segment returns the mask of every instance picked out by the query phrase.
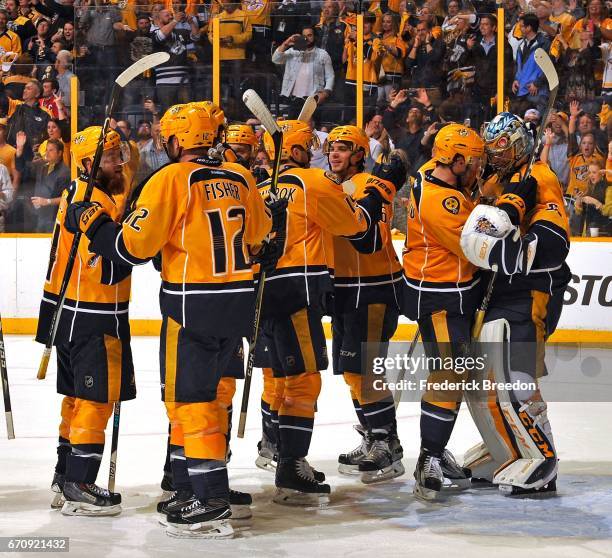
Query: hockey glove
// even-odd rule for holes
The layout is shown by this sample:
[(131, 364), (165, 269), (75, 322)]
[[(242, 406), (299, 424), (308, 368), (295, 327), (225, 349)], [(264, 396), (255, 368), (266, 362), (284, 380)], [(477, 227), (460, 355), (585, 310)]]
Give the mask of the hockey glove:
[(530, 212), (536, 206), (537, 182), (533, 176), (529, 176), (526, 180), (511, 182), (505, 187), (501, 196), (496, 202), (496, 206), (505, 211), (508, 215), (515, 226), (519, 225), (526, 214)]
[(259, 184), (270, 178), (270, 176), (267, 170), (263, 167), (256, 167), (251, 170), (256, 182), (256, 184)]
[(365, 191), (367, 195), (364, 197), (357, 200), (357, 205), (367, 212), (371, 219), (372, 224), (382, 220), (383, 210), (383, 204), (387, 204), (389, 203), (385, 197), (381, 193), (379, 189), (374, 187), (366, 187)]
[(288, 199), (283, 198), (273, 201), (270, 197), (265, 200), (266, 205), (270, 211), (272, 219), (272, 226), (271, 233), (284, 233), (286, 228)]
[(251, 256), (251, 263), (260, 265), (260, 271), (267, 274), (273, 272), (276, 268), (278, 261), (282, 255), (283, 251), (282, 244), (279, 239), (275, 239), (264, 242), (260, 251), (256, 254)]
[(65, 228), (70, 232), (75, 234), (79, 231), (83, 233), (91, 240), (100, 226), (112, 220), (105, 209), (98, 202), (89, 202), (81, 201), (70, 204), (66, 211), (66, 217), (64, 223)]
[(403, 151), (397, 150), (393, 150), (391, 153), (387, 162), (382, 162), (380, 157), (372, 169), (373, 175), (394, 185), (396, 191), (400, 190), (403, 187), (407, 180), (408, 172), (408, 160)]

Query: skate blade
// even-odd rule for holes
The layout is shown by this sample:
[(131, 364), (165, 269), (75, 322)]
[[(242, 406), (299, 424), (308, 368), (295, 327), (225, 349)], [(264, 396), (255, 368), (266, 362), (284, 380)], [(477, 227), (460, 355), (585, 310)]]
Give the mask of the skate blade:
[(52, 509), (61, 509), (65, 503), (65, 499), (62, 493), (58, 493), (54, 493), (54, 495), (51, 503), (50, 506)]
[(235, 533), (230, 521), (226, 519), (188, 525), (179, 525), (169, 523), (166, 529), (166, 534), (171, 537), (176, 538), (203, 539), (224, 539), (233, 538)]
[(231, 517), (231, 521), (238, 520), (247, 520), (253, 517), (252, 511), (249, 505), (230, 505), (232, 514)]
[(441, 492), (421, 486), (419, 483), (415, 483), (413, 490), (414, 496), (421, 501), (430, 502), (437, 500)]
[(68, 516), (89, 516), (93, 517), (114, 516), (121, 514), (122, 509), (120, 504), (109, 506), (96, 506), (85, 502), (65, 501), (61, 511), (62, 514)]
[(256, 466), (261, 469), (270, 472), (276, 472), (276, 465), (273, 459), (261, 456), (258, 456), (255, 462)]
[(539, 489), (528, 489), (506, 484), (502, 484), (498, 485), (499, 492), (508, 497), (532, 499), (543, 499), (557, 496), (556, 483), (555, 481), (551, 481)]
[(338, 472), (343, 475), (350, 476), (355, 476), (360, 474), (360, 472), (358, 468), (358, 465), (354, 465), (340, 464), (339, 462), (338, 467)]
[(444, 477), (443, 488), (445, 490), (465, 490), (472, 487), (472, 483), (471, 482), (471, 478), (449, 479), (451, 478)]
[(168, 491), (164, 490), (162, 493), (162, 494), (159, 501), (161, 502), (170, 500), (175, 493), (175, 491)]
[(389, 466), (379, 470), (373, 471), (362, 472), (361, 477), (361, 482), (368, 484), (378, 483), (398, 477), (405, 473), (404, 467), (401, 461), (398, 461)]
[(329, 503), (329, 494), (325, 493), (305, 493), (291, 489), (277, 487), (276, 491), (272, 499), (276, 503), (281, 505), (296, 506), (307, 506), (322, 507)]
[(166, 527), (168, 526), (167, 515), (165, 514), (159, 513), (157, 514), (158, 518), (157, 520), (160, 525)]

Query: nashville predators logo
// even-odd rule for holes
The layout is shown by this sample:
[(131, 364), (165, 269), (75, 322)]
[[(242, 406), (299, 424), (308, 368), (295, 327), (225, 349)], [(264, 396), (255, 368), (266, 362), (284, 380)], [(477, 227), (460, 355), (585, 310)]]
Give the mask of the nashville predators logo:
[(458, 215), (460, 207), (460, 203), (458, 198), (454, 196), (451, 196), (444, 199), (442, 203), (443, 207), (449, 212), (454, 215)]
[(73, 143), (76, 145), (83, 143), (85, 140), (85, 136), (81, 134), (77, 134), (73, 140)]
[(458, 130), (458, 135), (462, 137), (467, 137), (469, 134), (469, 132), (467, 128), (462, 128)]

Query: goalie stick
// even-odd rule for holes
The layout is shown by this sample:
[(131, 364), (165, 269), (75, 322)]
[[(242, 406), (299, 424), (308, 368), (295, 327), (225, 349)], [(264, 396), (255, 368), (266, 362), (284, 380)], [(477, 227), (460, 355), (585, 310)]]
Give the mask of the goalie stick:
[(8, 373), (6, 363), (6, 358), (1, 316), (0, 317), (0, 373), (2, 385), (2, 389), (4, 402), (5, 416), (7, 427), (7, 435), (8, 439), (15, 439), (11, 402), (10, 397), (10, 389), (8, 379)]
[[(106, 116), (102, 127), (88, 180), (87, 187), (82, 201), (91, 201), (94, 185), (94, 180), (99, 168), (104, 146), (105, 137), (110, 127), (110, 120), (122, 91), (131, 81), (144, 72), (168, 61), (170, 57), (168, 53), (158, 52), (144, 57), (130, 66), (117, 77), (112, 89), (109, 102), (106, 108)], [(78, 231), (74, 236), (58, 296), (57, 304), (52, 315), (47, 340), (37, 375), (37, 379), (45, 379), (47, 369), (65, 300), (68, 286), (75, 262), (82, 233)], [(52, 266), (56, 254), (52, 253), (50, 257)]]
[[(545, 128), (545, 124), (555, 103), (559, 84), (559, 78), (552, 61), (546, 52), (539, 47), (534, 54), (535, 61), (546, 77), (550, 93), (546, 109), (542, 115), (540, 127), (535, 138), (533, 151), (529, 160), (523, 180), (527, 180), (529, 178), (538, 153)], [(485, 315), (494, 289), (494, 285), (497, 275), (497, 271), (492, 271), (485, 295), (478, 310), (476, 312), (475, 320), (472, 332), (473, 339), (478, 339), (483, 328)]]
[[(272, 137), (275, 151), (270, 182), (270, 194), (273, 200), (276, 199), (278, 178), (281, 158), (283, 133), (267, 107), (257, 93), (250, 89), (243, 93), (243, 101), (255, 117), (260, 120), (261, 124)], [(242, 398), (238, 430), (238, 437), (243, 438), (244, 436), (254, 361), (254, 354), (259, 328), (265, 280), (265, 271), (260, 274), (255, 303), (255, 309), (252, 334), (249, 340), (249, 347)]]

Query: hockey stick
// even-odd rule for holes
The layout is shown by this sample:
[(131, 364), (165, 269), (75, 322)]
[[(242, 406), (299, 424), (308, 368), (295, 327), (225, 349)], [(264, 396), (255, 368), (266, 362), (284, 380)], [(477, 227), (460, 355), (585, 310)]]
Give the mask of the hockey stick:
[[(420, 335), (420, 331), (417, 325), (417, 329), (408, 351), (406, 360), (409, 361), (412, 356), (417, 345)], [(397, 388), (394, 393), (394, 404), (396, 409), (397, 409), (401, 400), (402, 390)], [(403, 382), (405, 376), (406, 370), (404, 367), (400, 372), (396, 381), (398, 383)]]
[[(523, 181), (529, 178), (538, 153), (547, 120), (556, 100), (559, 83), (558, 75), (552, 61), (546, 52), (539, 47), (534, 54), (535, 61), (546, 77), (550, 93), (546, 109), (541, 119), (541, 124), (536, 136), (532, 153), (527, 166)], [(494, 289), (494, 285), (497, 275), (497, 271), (493, 271), (484, 297), (479, 308), (476, 312), (474, 325), (472, 331), (472, 335), (473, 339), (478, 339), (483, 328), (485, 315)]]
[(119, 431), (120, 422), (121, 402), (119, 401), (114, 403), (113, 422), (113, 427), (111, 445), (111, 452), (109, 468), (109, 473), (108, 488), (109, 492), (114, 492), (116, 475), (117, 458), (117, 454)]
[[(271, 113), (257, 93), (250, 88), (243, 95), (243, 101), (256, 118), (258, 118), (266, 130), (272, 137), (275, 151), (270, 184), (270, 194), (272, 199), (276, 199), (278, 178), (281, 158), (283, 133)], [(260, 274), (255, 303), (255, 309), (252, 334), (249, 340), (249, 347), (242, 398), (238, 430), (238, 438), (244, 438), (251, 382), (254, 363), (255, 349), (259, 328), (265, 281), (265, 271)]]
[(316, 110), (318, 105), (316, 96), (312, 95), (306, 99), (298, 117), (297, 120), (307, 123), (309, 123), (313, 115)]
[[(110, 127), (110, 120), (120, 96), (125, 86), (142, 73), (168, 61), (169, 53), (157, 52), (144, 57), (130, 66), (117, 77), (113, 86), (109, 102), (106, 108), (106, 117), (102, 127), (93, 161), (89, 175), (87, 186), (84, 196), (83, 201), (90, 201), (94, 187), (94, 181), (98, 171), (103, 151), (105, 137)], [(52, 315), (47, 340), (37, 375), (37, 379), (45, 379), (47, 370), (65, 299), (70, 279), (75, 262), (82, 233), (78, 231), (74, 236), (60, 289), (56, 306)], [(51, 260), (55, 260), (55, 254), (51, 253)]]
[(8, 439), (15, 439), (11, 402), (10, 397), (10, 389), (8, 379), (8, 373), (6, 364), (5, 349), (2, 326), (2, 321), (0, 315), (0, 372), (4, 402), (5, 415), (7, 427), (7, 435)]

